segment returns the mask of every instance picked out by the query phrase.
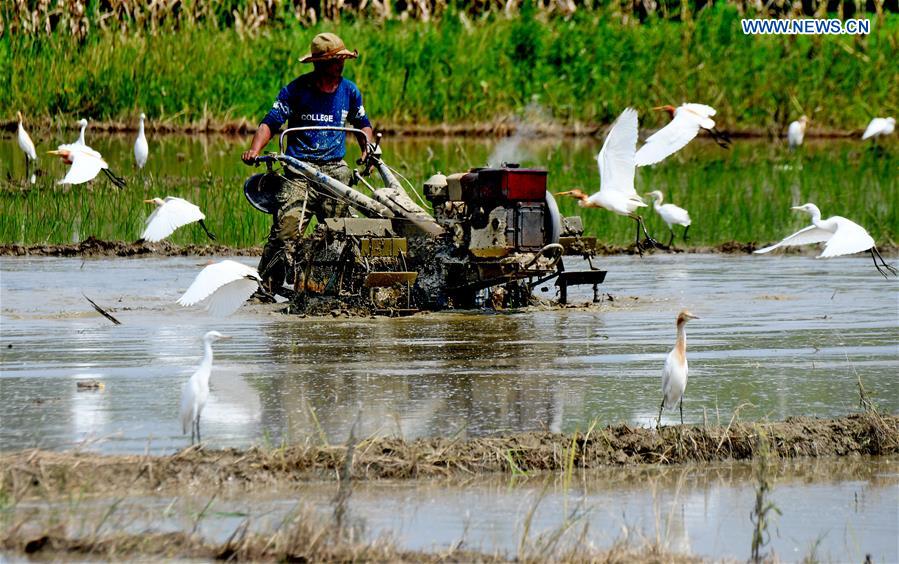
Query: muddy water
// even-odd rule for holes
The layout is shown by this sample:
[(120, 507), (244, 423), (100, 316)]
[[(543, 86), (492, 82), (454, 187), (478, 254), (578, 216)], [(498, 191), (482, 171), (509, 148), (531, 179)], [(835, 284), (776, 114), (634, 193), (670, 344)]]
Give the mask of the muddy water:
[[(806, 257), (659, 255), (645, 258), (611, 257), (598, 262), (610, 272), (603, 290), (613, 297), (589, 309), (508, 313), (449, 312), (402, 319), (297, 318), (276, 313), (273, 306), (247, 306), (228, 319), (217, 320), (173, 304), (201, 268), (201, 258), (102, 259), (1, 258), (0, 409), (0, 449), (35, 447), (63, 449), (80, 443), (101, 452), (171, 452), (187, 444), (176, 418), (180, 387), (201, 360), (203, 332), (214, 328), (234, 338), (216, 345), (211, 398), (202, 418), (204, 438), (212, 447), (344, 440), (358, 416), (358, 435), (475, 436), (533, 430), (585, 430), (592, 420), (649, 425), (658, 410), (661, 365), (674, 340), (673, 316), (684, 306), (703, 318), (688, 325), (690, 378), (683, 410), (686, 422), (728, 422), (737, 408), (741, 419), (842, 415), (858, 409), (857, 376), (884, 411), (899, 412), (899, 328), (897, 324), (897, 283), (880, 278), (863, 256), (819, 261)], [(82, 293), (113, 311), (123, 324), (115, 327), (91, 310)], [(91, 378), (105, 383), (101, 391), (78, 391), (75, 382)], [(677, 412), (665, 412), (663, 423), (676, 423)], [(573, 301), (586, 301), (590, 296), (581, 290)]]
[[(586, 527), (584, 540), (601, 549), (625, 539), (637, 545), (656, 541), (669, 550), (711, 557), (745, 559), (750, 555), (752, 525), (749, 518), (755, 502), (755, 481), (749, 464), (720, 464), (716, 465), (630, 468), (575, 473), (567, 484), (562, 476), (498, 477), (445, 481), (384, 481), (355, 483), (347, 508), (347, 522), (360, 527), (366, 539), (389, 537), (404, 549), (441, 550), (461, 542), (467, 548), (514, 555), (524, 538), (531, 554), (554, 533), (563, 529), (562, 547), (576, 541)], [(896, 562), (899, 554), (896, 542), (899, 495), (899, 459), (847, 459), (788, 460), (775, 465), (770, 476), (774, 486), (768, 498), (783, 514), (770, 517), (770, 541), (765, 551), (773, 551), (780, 559), (861, 562), (869, 553), (875, 562)], [(305, 484), (291, 489), (247, 497), (230, 495), (227, 490), (186, 496), (130, 498), (109, 514), (111, 499), (85, 499), (63, 503), (21, 502), (14, 508), (16, 516), (39, 511), (32, 524), (56, 517), (91, 532), (100, 519), (106, 520), (108, 530), (140, 533), (147, 530), (171, 532), (196, 530), (205, 539), (222, 544), (247, 521), (251, 531), (270, 534), (292, 515), (313, 512), (326, 521), (332, 516), (337, 487), (334, 482)]]

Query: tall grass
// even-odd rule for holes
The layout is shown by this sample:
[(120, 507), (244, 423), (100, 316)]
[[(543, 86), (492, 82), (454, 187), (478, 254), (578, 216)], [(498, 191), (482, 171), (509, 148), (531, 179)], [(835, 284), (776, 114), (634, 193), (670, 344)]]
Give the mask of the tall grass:
[[(777, 240), (808, 224), (808, 217), (788, 208), (808, 202), (817, 203), (825, 216), (843, 215), (866, 227), (880, 245), (899, 242), (899, 185), (895, 174), (899, 161), (895, 143), (885, 151), (874, 151), (859, 142), (827, 140), (791, 154), (783, 144), (739, 141), (728, 152), (709, 142), (696, 141), (679, 154), (657, 166), (638, 169), (636, 186), (639, 193), (660, 189), (668, 200), (689, 210), (692, 218), (689, 245), (713, 245), (731, 241), (767, 243)], [(249, 169), (238, 160), (249, 139), (170, 136), (162, 138), (150, 136), (151, 158), (143, 178), (132, 169), (131, 136), (90, 137), (88, 141), (102, 152), (115, 172), (129, 177), (128, 188), (117, 192), (102, 176), (88, 185), (64, 188), (54, 183), (65, 174), (63, 165), (48, 158), (39, 161), (45, 172), (33, 187), (18, 180), (0, 182), (0, 206), (4, 219), (0, 226), (0, 243), (69, 243), (92, 235), (102, 239), (132, 241), (138, 238), (152, 207), (141, 201), (148, 197), (181, 196), (199, 205), (207, 215), (207, 222), (222, 244), (241, 247), (261, 245), (268, 232), (270, 217), (251, 208), (242, 195), (243, 180), (261, 169)], [(470, 139), (386, 139), (383, 156), (420, 190), (423, 181), (437, 171), (449, 174), (485, 164), (496, 142)], [(523, 142), (520, 151), (524, 165), (549, 169), (549, 189), (554, 192), (579, 187), (593, 193), (600, 186), (594, 158), (602, 140)], [(563, 215), (581, 215), (587, 232), (607, 244), (626, 245), (634, 239), (634, 221), (603, 210), (578, 208), (574, 200), (558, 197)], [(10, 175), (19, 180), (24, 174), (24, 163), (13, 141), (0, 142), (0, 161), (11, 163)], [(187, 226), (177, 231), (170, 240), (177, 244), (206, 242), (201, 229)], [(643, 209), (650, 231), (666, 243), (668, 231), (651, 207)], [(40, 150), (68, 137), (63, 135), (43, 144), (35, 133)], [(351, 147), (347, 160), (352, 162), (358, 149)]]
[[(490, 122), (520, 114), (529, 103), (538, 102), (557, 123), (608, 123), (626, 106), (633, 105), (643, 112), (656, 105), (691, 100), (707, 102), (719, 108), (718, 121), (728, 128), (780, 128), (802, 113), (810, 115), (814, 127), (861, 129), (873, 115), (897, 113), (895, 54), (899, 49), (899, 16), (890, 13), (874, 20), (869, 36), (743, 36), (740, 27), (740, 9), (723, 3), (702, 10), (684, 22), (648, 16), (642, 23), (613, 6), (579, 10), (565, 18), (544, 13), (508, 17), (490, 12), (474, 18), (453, 11), (436, 21), (348, 20), (306, 26), (292, 17), (251, 36), (235, 26), (164, 26), (152, 33), (126, 33), (100, 29), (80, 39), (63, 33), (0, 34), (0, 76), (0, 115), (11, 117), (20, 109), (33, 119), (87, 117), (92, 119), (133, 121), (141, 110), (154, 119), (180, 123), (238, 119), (259, 122), (281, 86), (309, 68), (297, 62), (316, 32), (335, 31), (361, 56), (347, 64), (346, 74), (360, 85), (374, 123), (419, 124)], [(650, 127), (662, 124), (663, 116), (648, 114), (643, 122)]]

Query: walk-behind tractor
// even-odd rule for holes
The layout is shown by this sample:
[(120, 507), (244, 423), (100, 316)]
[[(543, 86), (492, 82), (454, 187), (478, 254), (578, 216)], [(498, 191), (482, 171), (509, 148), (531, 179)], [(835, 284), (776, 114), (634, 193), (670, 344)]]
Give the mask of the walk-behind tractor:
[[(270, 214), (277, 208), (272, 194), (293, 174), (307, 177), (319, 196), (347, 201), (358, 216), (326, 218), (317, 224), (312, 234), (298, 242), (288, 262), (293, 291), (284, 291), (291, 296), (291, 311), (317, 313), (338, 309), (398, 315), (419, 311), (485, 306), (497, 309), (521, 307), (535, 303), (534, 290), (554, 283), (559, 289), (559, 301), (566, 304), (569, 285), (593, 285), (594, 300), (606, 273), (591, 266), (596, 238), (584, 237), (580, 217), (562, 218), (551, 193), (547, 191), (547, 170), (521, 168), (509, 162), (498, 168), (479, 168), (449, 175), (435, 174), (422, 185), (425, 202), (410, 184), (408, 194), (399, 183), (395, 171), (384, 162), (379, 142), (370, 145), (367, 157), (347, 186), (283, 152), (284, 136), (310, 128), (292, 128), (281, 133), (278, 153), (257, 158), (269, 170), (248, 178), (244, 188), (248, 200), (257, 208)], [(563, 258), (568, 254), (586, 257), (589, 271), (565, 271)], [(377, 170), (385, 186), (376, 188), (368, 180), (371, 170)], [(339, 128), (358, 135), (360, 130)]]

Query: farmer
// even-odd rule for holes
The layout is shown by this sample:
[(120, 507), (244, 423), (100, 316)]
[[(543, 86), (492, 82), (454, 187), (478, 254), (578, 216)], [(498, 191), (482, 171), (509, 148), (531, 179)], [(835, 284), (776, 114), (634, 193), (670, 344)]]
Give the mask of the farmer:
[[(342, 77), (345, 60), (357, 58), (357, 51), (349, 51), (337, 35), (323, 32), (312, 39), (310, 53), (299, 61), (313, 64), (313, 71), (300, 76), (281, 89), (271, 109), (260, 124), (249, 149), (242, 154), (242, 161), (252, 165), (256, 157), (286, 121), (289, 128), (309, 126), (347, 126), (347, 122), (365, 133), (365, 139), (360, 134), (357, 139), (365, 159), (368, 144), (372, 137), (372, 128), (363, 106), (361, 92), (353, 82)], [(267, 290), (275, 292), (282, 287), (292, 261), (294, 243), (304, 232), (313, 214), (318, 218), (347, 216), (348, 205), (315, 190), (304, 176), (286, 167), (286, 176), (276, 196), (279, 208), (273, 215), (273, 224), (259, 264), (259, 271)], [(298, 132), (287, 136), (286, 154), (318, 168), (321, 172), (348, 185), (353, 174), (345, 161), (345, 132), (323, 130)]]

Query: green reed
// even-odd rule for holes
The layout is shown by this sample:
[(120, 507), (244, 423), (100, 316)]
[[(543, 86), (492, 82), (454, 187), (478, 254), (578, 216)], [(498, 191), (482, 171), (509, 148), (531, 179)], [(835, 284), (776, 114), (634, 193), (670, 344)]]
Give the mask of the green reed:
[[(11, 70), (0, 75), (0, 114), (12, 118), (19, 109), (32, 119), (87, 118), (133, 123), (141, 110), (153, 120), (176, 123), (246, 119), (253, 125), (262, 118), (281, 86), (309, 68), (297, 62), (316, 32), (337, 31), (361, 57), (347, 64), (346, 75), (360, 84), (374, 125), (491, 122), (518, 115), (529, 105), (539, 104), (546, 120), (561, 123), (609, 123), (625, 106), (634, 105), (645, 114), (651, 106), (693, 100), (717, 106), (719, 123), (726, 127), (778, 129), (804, 112), (813, 119), (813, 127), (862, 129), (873, 115), (896, 114), (899, 109), (892, 87), (897, 77), (892, 58), (899, 49), (899, 15), (889, 14), (875, 19), (869, 36), (748, 37), (741, 34), (739, 13), (733, 5), (718, 4), (683, 22), (650, 17), (642, 21), (627, 18), (614, 7), (579, 10), (568, 19), (530, 13), (514, 18), (489, 13), (473, 18), (450, 11), (433, 22), (351, 19), (306, 27), (288, 17), (252, 36), (233, 28), (206, 26), (163, 26), (156, 32), (119, 33), (95, 29), (81, 41), (65, 33), (0, 35), (0, 66)], [(666, 117), (646, 114), (643, 125), (657, 127)]]

